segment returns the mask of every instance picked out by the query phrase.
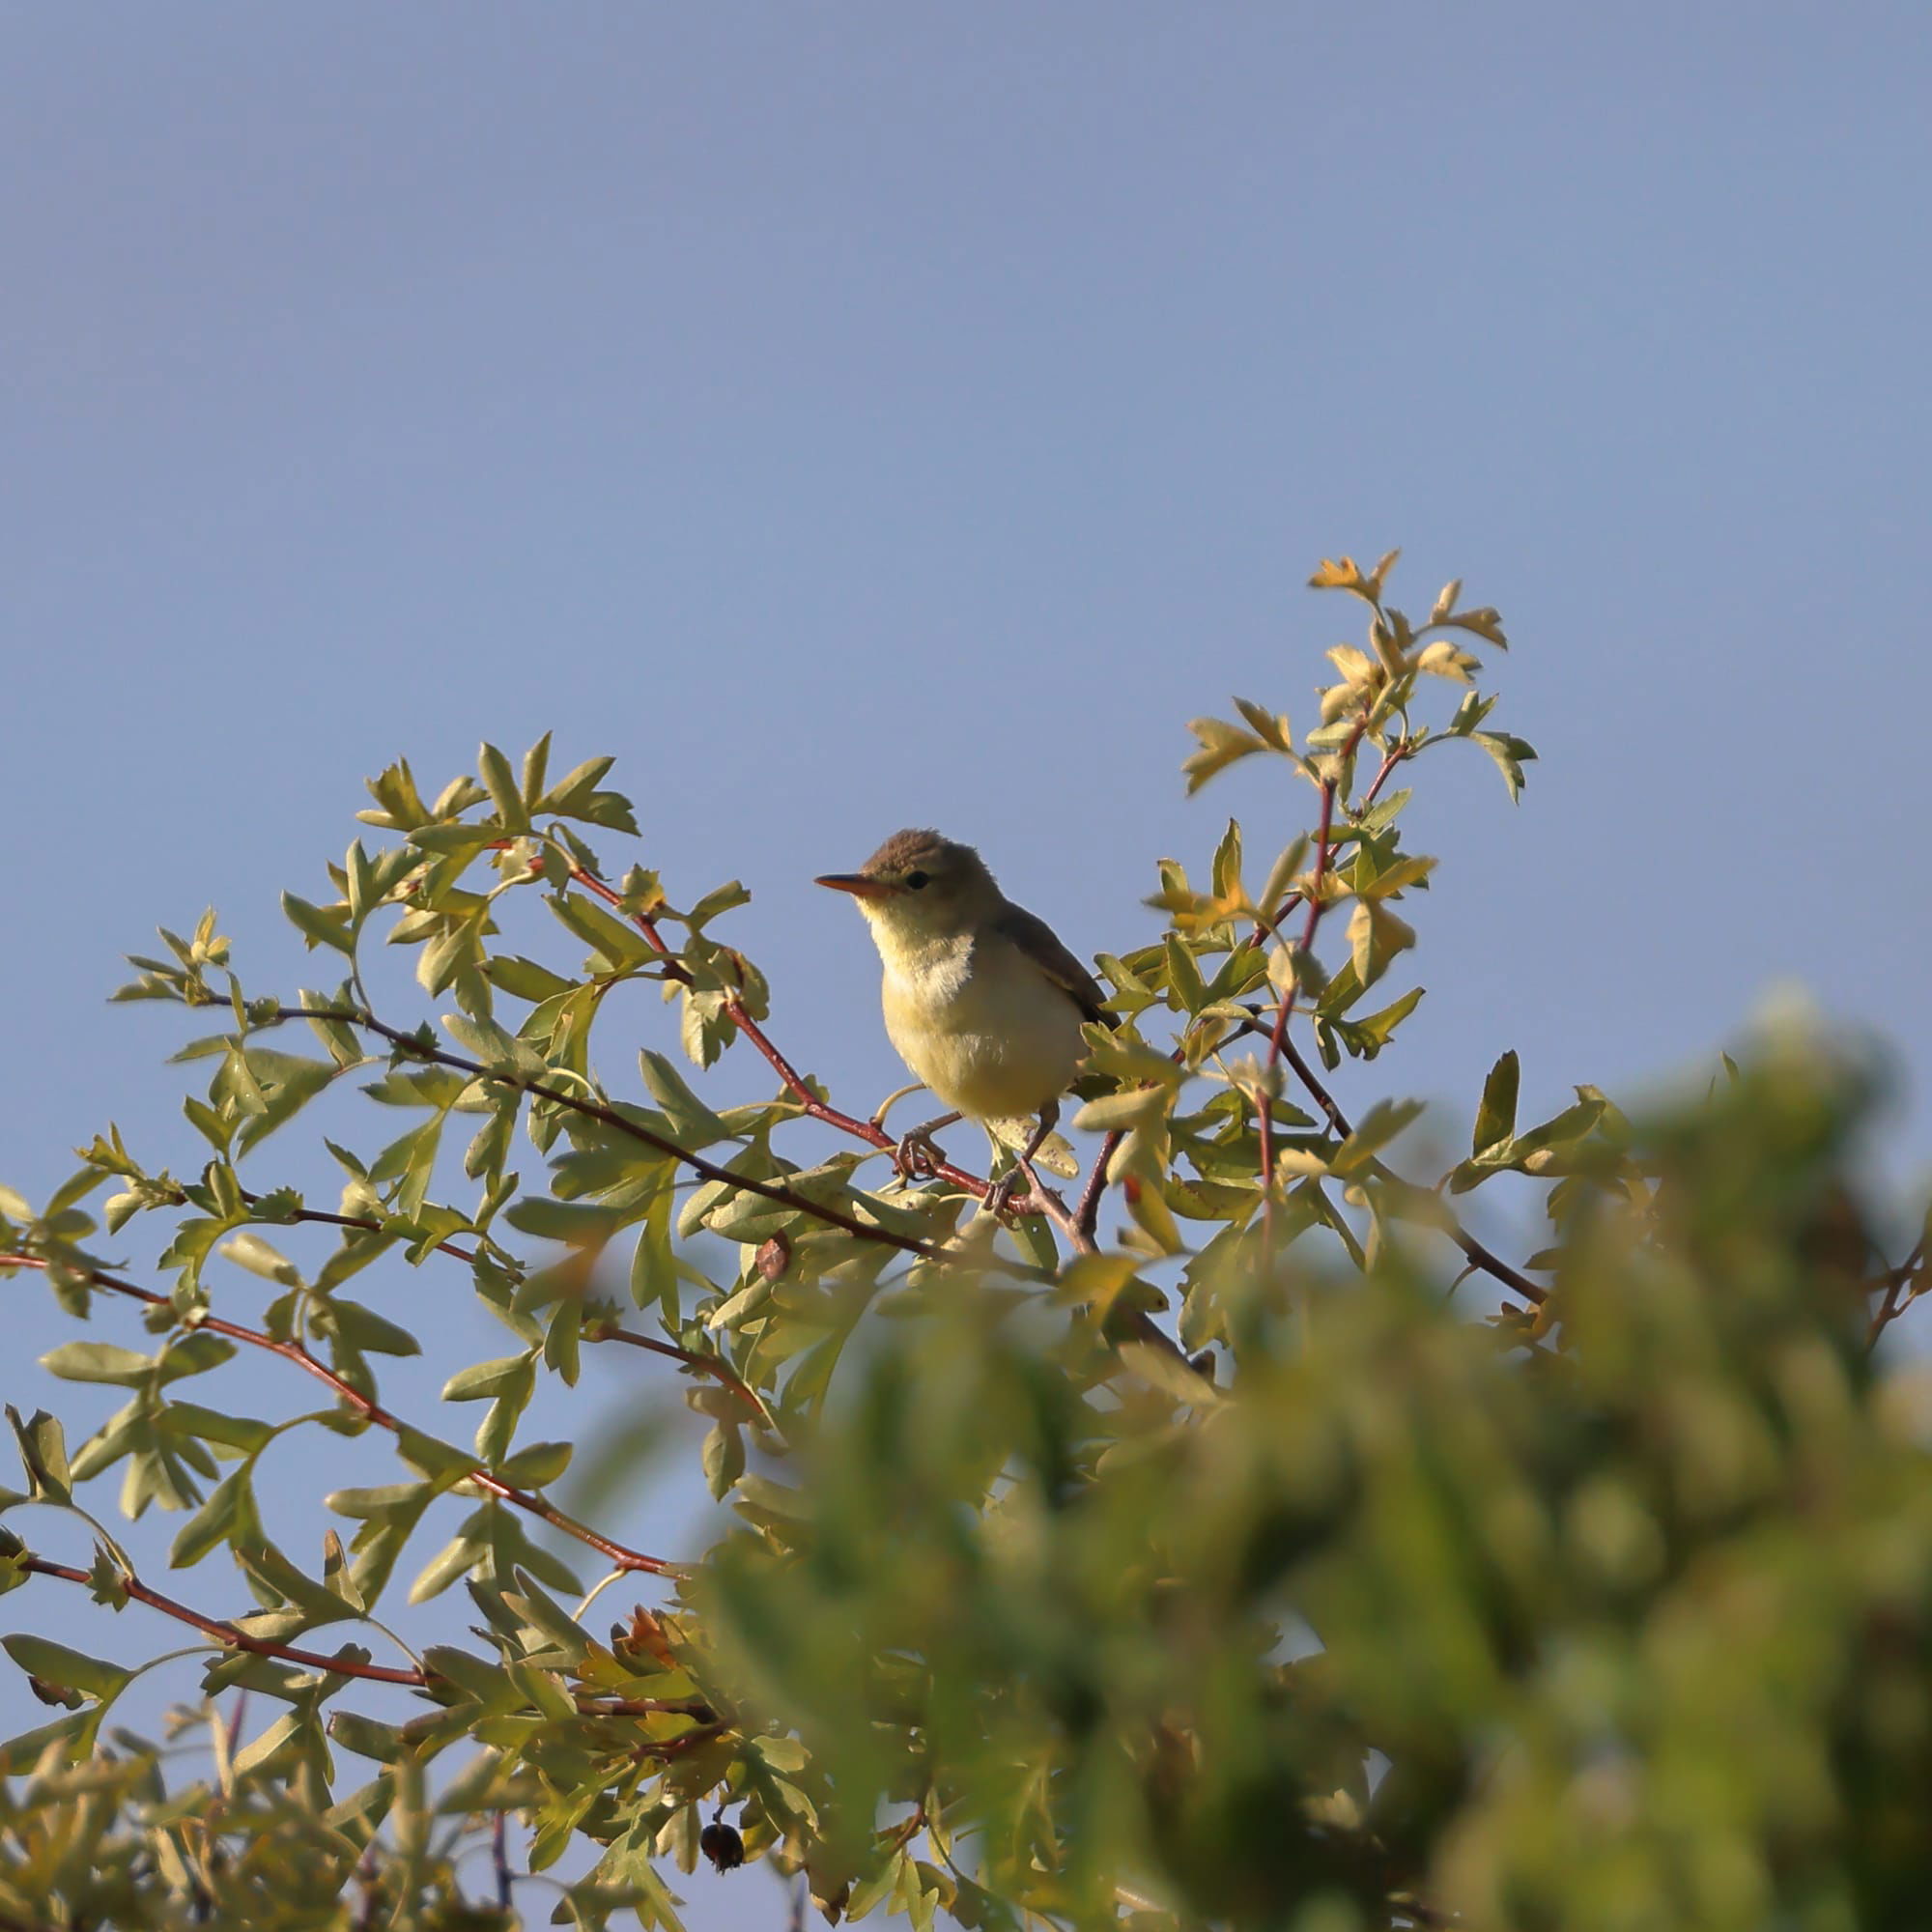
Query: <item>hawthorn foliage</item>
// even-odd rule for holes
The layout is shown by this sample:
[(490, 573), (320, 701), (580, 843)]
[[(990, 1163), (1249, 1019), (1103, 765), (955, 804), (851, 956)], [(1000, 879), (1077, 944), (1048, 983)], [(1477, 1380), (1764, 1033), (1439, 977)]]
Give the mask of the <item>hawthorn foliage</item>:
[[(900, 1179), (884, 1123), (844, 1108), (767, 1033), (767, 981), (730, 938), (735, 883), (680, 905), (658, 872), (594, 851), (636, 829), (604, 757), (553, 779), (545, 740), (516, 768), (495, 748), (430, 801), (397, 763), (323, 896), (284, 898), (321, 983), (265, 994), (208, 916), (122, 992), (199, 1013), (180, 1174), (104, 1133), (40, 1208), (0, 1191), (0, 1276), (49, 1292), (79, 1331), (42, 1366), (126, 1401), (73, 1447), (54, 1415), (13, 1409), (21, 1487), (0, 1493), (0, 1589), (70, 1594), (76, 1640), (3, 1639), (48, 1719), (0, 1748), (0, 1927), (678, 1925), (678, 1892), (765, 1861), (832, 1917), (1133, 1927), (1840, 1928), (1916, 1922), (1932, 1875), (1932, 1492), (1923, 1404), (1874, 1366), (1873, 1343), (1928, 1281), (1923, 1239), (1890, 1261), (1883, 1210), (1861, 1201), (1857, 1146), (1874, 1079), (1796, 1029), (1771, 1033), (1694, 1107), (1634, 1120), (1593, 1086), (1550, 1121), (1519, 1121), (1517, 1058), (1499, 1055), (1448, 1173), (1410, 1172), (1397, 1143), (1421, 1109), (1395, 1094), (1349, 1119), (1326, 1076), (1389, 1051), (1422, 988), (1398, 991), (1435, 861), (1402, 845), (1410, 781), (1442, 756), (1486, 754), (1517, 795), (1531, 748), (1494, 725), (1480, 677), (1503, 625), (1450, 585), (1418, 624), (1387, 601), (1388, 559), (1323, 564), (1313, 582), (1360, 603), (1366, 646), (1338, 646), (1310, 728), (1255, 703), (1193, 724), (1190, 790), (1238, 759), (1272, 760), (1309, 825), (1261, 867), (1233, 823), (1205, 867), (1158, 867), (1159, 940), (1098, 960), (1120, 1026), (1090, 1030), (1084, 1182), (1023, 1197), (1007, 1224), (974, 1212), (986, 1179), (958, 1166)], [(525, 1432), (539, 1384), (576, 1387), (584, 1349), (622, 1350), (703, 1417), (700, 1476), (734, 1523), (708, 1550), (637, 1548), (554, 1501), (579, 1446)], [(305, 1541), (270, 1537), (257, 1487), (265, 1452), (307, 1430), (388, 1442), (393, 1480), (317, 1497)], [(503, 1332), (502, 1353), (450, 1371), (430, 1414), (388, 1406), (383, 1367), (441, 1341), (412, 1270), (469, 1287)], [(341, 1189), (319, 1203), (275, 1172), (321, 1095), (359, 1087), (389, 1129), (327, 1148)], [(1541, 1193), (1548, 1245), (1511, 1263), (1463, 1225), (1464, 1197), (1503, 1175)], [(200, 1694), (151, 1740), (116, 1715), (163, 1635), (193, 1652)], [(675, 1008), (675, 1041), (611, 1037), (610, 994), (640, 980)], [(422, 1010), (382, 1010), (366, 989), (376, 942), (413, 949)], [(726, 1052), (767, 1064), (769, 1098), (716, 1104), (703, 1078)], [(541, 959), (506, 950), (510, 906), (541, 897), (561, 929)], [(327, 1256), (306, 1273), (288, 1254), (302, 1225)]]

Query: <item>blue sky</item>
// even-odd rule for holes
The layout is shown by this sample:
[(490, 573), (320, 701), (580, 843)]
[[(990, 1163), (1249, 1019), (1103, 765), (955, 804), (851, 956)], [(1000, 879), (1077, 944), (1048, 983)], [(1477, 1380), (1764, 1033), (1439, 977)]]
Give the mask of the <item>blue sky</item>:
[[(320, 894), (371, 771), (400, 753), (437, 780), (552, 727), (564, 760), (610, 751), (674, 896), (740, 876), (756, 895), (732, 930), (775, 982), (775, 1035), (862, 1107), (903, 1078), (878, 1026), (872, 959), (849, 906), (810, 886), (908, 821), (964, 836), (1081, 952), (1123, 950), (1145, 932), (1156, 856), (1204, 861), (1231, 810), (1268, 852), (1303, 822), (1305, 799), (1258, 772), (1183, 799), (1184, 720), (1242, 692), (1310, 720), (1321, 648), (1355, 633), (1350, 610), (1299, 588), (1321, 555), (1403, 546), (1402, 601), (1423, 609), (1452, 574), (1510, 623), (1497, 720), (1542, 751), (1520, 810), (1480, 758), (1424, 767), (1409, 839), (1444, 862), (1417, 914), (1425, 1002), (1398, 1050), (1342, 1091), (1429, 1094), (1452, 1143), (1497, 1051), (1523, 1053), (1526, 1107), (1592, 1080), (1624, 1096), (1713, 1059), (1774, 985), (1795, 982), (1896, 1055), (1895, 1177), (1926, 1174), (1927, 696), (1919, 608), (1932, 472), (1923, 351), (1932, 26), (1916, 7), (1208, 6), (255, 7), (10, 9), (0, 131), (0, 401), (12, 483), (0, 527), (11, 932), (0, 974), (12, 1027), (0, 1178), (43, 1194), (109, 1117), (156, 1162), (192, 1163), (160, 1018), (101, 1004), (122, 953), (217, 901), (251, 985), (305, 977), (277, 893)], [(32, 1350), (61, 1335), (18, 1280)], [(77, 1404), (15, 1366), (10, 1398)]]

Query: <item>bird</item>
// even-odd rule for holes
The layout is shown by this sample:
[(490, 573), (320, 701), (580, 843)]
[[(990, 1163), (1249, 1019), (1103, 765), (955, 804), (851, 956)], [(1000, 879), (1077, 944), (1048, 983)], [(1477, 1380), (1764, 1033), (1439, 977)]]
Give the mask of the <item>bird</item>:
[(989, 1212), (1003, 1212), (1019, 1174), (1040, 1194), (1032, 1161), (1059, 1119), (1059, 1104), (1085, 1055), (1084, 1022), (1114, 1023), (1101, 986), (1041, 919), (1006, 898), (979, 852), (929, 828), (895, 832), (856, 872), (819, 874), (814, 883), (852, 895), (867, 922), (883, 964), (883, 1015), (888, 1036), (910, 1070), (951, 1111), (901, 1137), (896, 1163), (907, 1178), (931, 1173), (940, 1158), (930, 1136), (962, 1118), (984, 1122), (1038, 1117), (1036, 1131), (985, 1201)]

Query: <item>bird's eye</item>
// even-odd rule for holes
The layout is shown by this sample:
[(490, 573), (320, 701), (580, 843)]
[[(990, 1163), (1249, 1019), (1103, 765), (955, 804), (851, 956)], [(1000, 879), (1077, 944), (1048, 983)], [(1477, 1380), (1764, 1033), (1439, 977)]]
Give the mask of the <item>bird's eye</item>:
[(915, 891), (923, 889), (929, 882), (929, 875), (923, 870), (914, 870), (907, 875), (905, 882), (908, 888)]

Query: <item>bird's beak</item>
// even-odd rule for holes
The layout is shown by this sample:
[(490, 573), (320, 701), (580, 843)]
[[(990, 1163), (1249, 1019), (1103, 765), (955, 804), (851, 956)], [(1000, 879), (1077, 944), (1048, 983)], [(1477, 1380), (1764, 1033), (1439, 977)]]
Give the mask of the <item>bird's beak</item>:
[(861, 874), (830, 874), (817, 876), (814, 882), (820, 886), (843, 892), (864, 899), (876, 899), (896, 895), (903, 890), (895, 885)]

